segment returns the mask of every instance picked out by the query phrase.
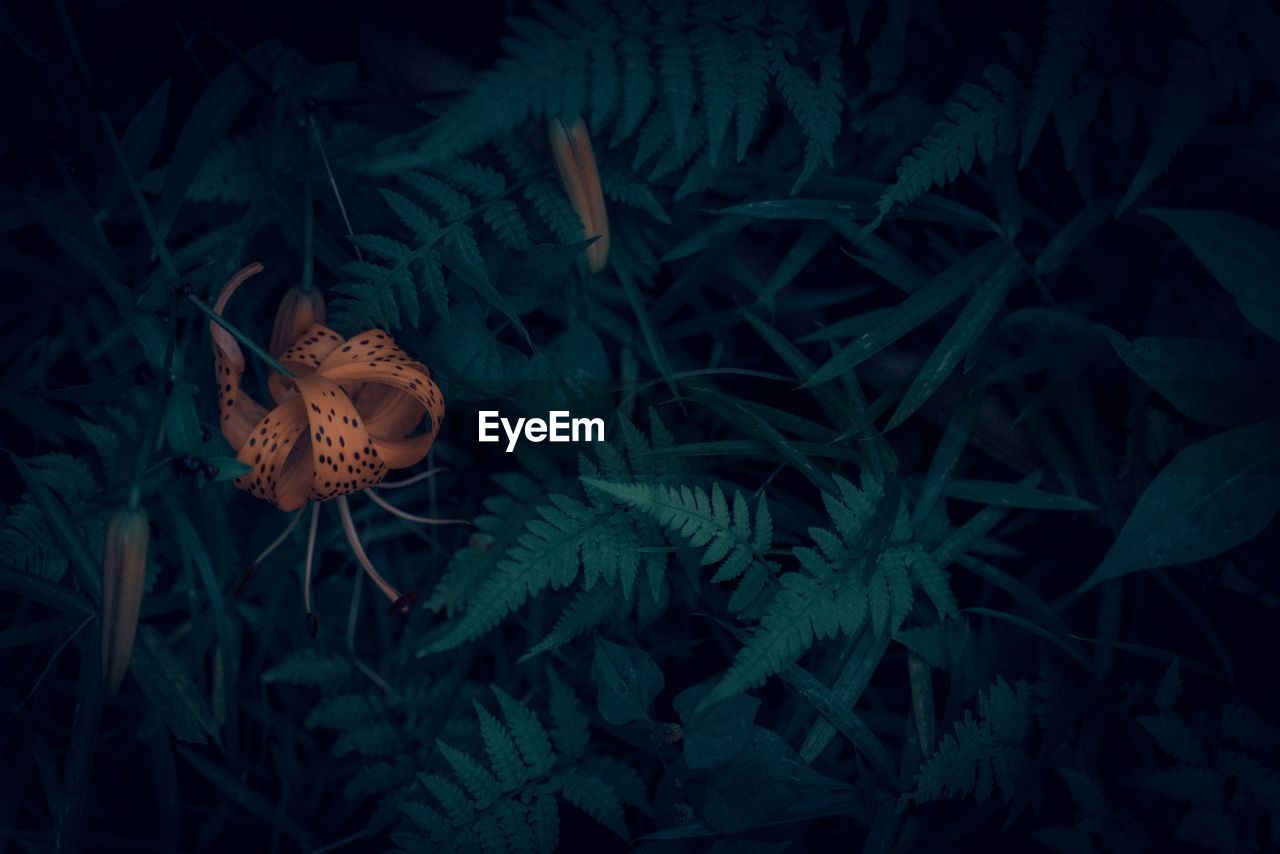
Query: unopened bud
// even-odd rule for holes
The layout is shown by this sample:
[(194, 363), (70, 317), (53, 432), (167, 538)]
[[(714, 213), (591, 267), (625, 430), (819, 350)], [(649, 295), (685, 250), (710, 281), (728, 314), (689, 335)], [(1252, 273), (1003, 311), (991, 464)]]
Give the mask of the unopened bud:
[(607, 262), (609, 247), (609, 225), (598, 171), (590, 138), (584, 122), (579, 115), (567, 120), (556, 118), (551, 119), (549, 129), (550, 147), (564, 188), (574, 209), (584, 226), (584, 237), (598, 237), (586, 250), (589, 269), (593, 274), (603, 270)]
[(135, 637), (145, 582), (149, 535), (149, 527), (147, 513), (141, 508), (119, 510), (111, 517), (106, 534), (103, 561), (102, 635), (101, 644), (103, 681), (109, 693), (115, 693), (122, 682), (130, 659)]
[(280, 303), (276, 314), (270, 341), (270, 354), (274, 357), (278, 357), (298, 339), (304, 331), (314, 324), (324, 324), (326, 316), (326, 305), (320, 290), (313, 288), (305, 292), (297, 285), (287, 291)]

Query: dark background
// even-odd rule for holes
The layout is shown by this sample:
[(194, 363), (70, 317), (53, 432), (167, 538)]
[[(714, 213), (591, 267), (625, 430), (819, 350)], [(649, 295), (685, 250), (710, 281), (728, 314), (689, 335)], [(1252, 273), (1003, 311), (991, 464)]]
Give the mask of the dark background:
[[(702, 820), (698, 797), (672, 793), (671, 769), (680, 749), (593, 717), (591, 751), (634, 769), (654, 809), (627, 808), (627, 843), (562, 802), (559, 836), (563, 850), (758, 850), (747, 846), (790, 843), (790, 850), (1050, 850), (1046, 829), (1072, 827), (1081, 833), (1055, 850), (1275, 850), (1280, 831), (1276, 672), (1277, 527), (1202, 561), (1133, 575), (1081, 593), (1136, 503), (1176, 452), (1225, 428), (1187, 417), (1126, 366), (1100, 337), (1003, 329), (981, 368), (1035, 355), (1049, 366), (996, 390), (956, 469), (967, 479), (1012, 482), (1041, 471), (1046, 492), (1078, 494), (1093, 512), (1013, 511), (978, 550), (1061, 615), (1089, 668), (1014, 623), (962, 611), (977, 640), (932, 675), (939, 739), (978, 710), (977, 694), (998, 678), (1031, 682), (1037, 719), (1016, 798), (909, 800), (917, 770), (906, 645), (891, 643), (857, 709), (900, 767), (897, 788), (880, 786), (841, 736), (814, 767), (857, 792), (858, 808), (732, 833), (648, 844), (641, 837)], [(278, 40), (305, 67), (352, 61), (358, 83), (326, 104), (261, 86), (225, 134), (276, 133), (275, 114), (320, 115), (327, 130), (350, 122), (392, 139), (449, 113), (504, 53), (507, 15), (540, 15), (534, 4), (477, 1), (451, 4), (68, 3), (94, 84), (79, 79), (53, 4), (0, 3), (0, 395), (0, 445), (19, 458), (62, 452), (104, 468), (84, 435), (41, 428), (77, 419), (118, 425), (103, 407), (147, 413), (147, 376), (106, 399), (83, 404), (45, 399), (37, 392), (99, 382), (137, 357), (84, 352), (122, 325), (96, 284), (41, 223), (31, 200), (95, 222), (139, 293), (157, 265), (94, 111), (123, 130), (166, 78), (172, 87), (152, 166), (165, 163), (210, 79), (251, 46)], [(95, 632), (9, 581), (0, 592), (0, 850), (315, 850), (385, 850), (403, 821), (394, 807), (404, 791), (342, 792), (373, 760), (335, 750), (335, 733), (303, 724), (326, 690), (263, 683), (262, 674), (307, 646), (343, 656), (351, 565), (340, 536), (329, 534), (317, 569), (321, 638), (308, 639), (292, 567), (302, 547), (295, 541), (240, 594), (231, 683), (212, 676), (213, 622), (164, 507), (182, 502), (212, 552), (219, 584), (229, 593), (249, 560), (281, 528), (276, 513), (223, 483), (207, 484), (176, 461), (148, 489), (156, 552), (144, 622), (161, 632), (207, 702), (216, 690), (238, 694), (240, 720), (220, 721), (224, 743), (184, 744), (133, 681), (103, 703), (99, 727), (77, 722)], [(1145, 205), (1230, 211), (1277, 228), (1280, 104), (1263, 58), (1239, 47), (1256, 85), (1198, 126), (1136, 205), (1091, 229), (1059, 273), (1015, 288), (1002, 311), (1048, 307), (1126, 336), (1193, 336), (1232, 344), (1251, 360), (1253, 376), (1213, 376), (1211, 384), (1255, 390), (1263, 413), (1273, 416), (1280, 354), (1170, 229), (1136, 211)], [(855, 46), (844, 4), (808, 4), (812, 32), (840, 29), (846, 105), (834, 161), (800, 195), (834, 201), (851, 197), (833, 176), (892, 184), (895, 165), (943, 115), (939, 107), (993, 62), (1012, 64), (1030, 88), (1050, 3), (869, 5)], [(1082, 136), (1070, 170), (1051, 125), (1015, 181), (1026, 223), (1012, 241), (1030, 259), (1086, 204), (1123, 193), (1159, 133), (1171, 86), (1170, 57), (1202, 36), (1175, 4), (1115, 0), (1092, 64), (1139, 80), (1138, 128), (1126, 135), (1103, 108)], [(553, 591), (450, 655), (417, 660), (411, 652), (458, 615), (428, 604), (402, 624), (365, 596), (357, 649), (394, 680), (411, 712), (440, 708), (438, 726), (409, 730), (390, 760), (440, 770), (435, 737), (478, 745), (470, 702), (498, 683), (546, 718), (546, 675), (517, 659), (570, 604), (575, 588)], [(741, 270), (769, 277), (807, 223), (755, 220), (732, 242), (640, 275), (647, 305), (660, 307), (677, 282), (697, 282), (658, 326), (677, 372), (716, 367), (786, 374), (784, 383), (730, 375), (707, 382), (717, 395), (769, 405), (843, 432), (748, 324), (721, 319), (752, 301)], [(546, 492), (574, 491), (580, 447), (511, 456), (473, 441), (477, 408), (536, 415), (537, 383), (491, 392), (479, 378), (446, 368), (437, 373), (451, 407), (433, 460), (449, 465), (430, 506), (441, 515), (473, 519), (498, 490), (491, 476), (523, 470)], [(597, 631), (654, 657), (666, 677), (653, 720), (675, 722), (674, 696), (724, 672), (738, 651), (720, 591), (706, 578), (678, 589), (663, 613), (648, 620), (627, 611)], [(680, 176), (644, 177), (673, 214), (664, 227), (610, 202), (615, 230), (645, 235), (656, 257), (710, 226), (719, 207), (786, 196), (799, 163), (763, 149), (802, 149), (776, 93), (747, 162), (785, 173), (775, 181), (730, 171), (693, 198), (672, 198)], [(577, 268), (565, 293), (524, 317), (539, 344), (585, 324), (600, 341), (607, 370), (582, 398), (619, 404), (622, 350), (643, 354), (636, 422), (653, 405), (680, 443), (742, 440), (749, 429), (669, 394), (634, 328), (625, 341), (564, 308), (593, 287)], [(773, 324), (791, 341), (848, 317), (898, 305), (903, 297), (856, 261), (860, 252), (845, 231), (831, 234), (787, 289)], [(696, 478), (769, 494), (781, 549), (805, 543), (808, 526), (828, 524), (814, 488), (784, 454), (696, 459)], [(958, 408), (982, 383), (958, 375), (918, 415), (883, 435), (908, 495), (917, 491)], [(867, 400), (896, 400), (947, 330), (953, 306), (856, 370)], [(470, 535), (451, 528), (375, 537), (390, 575), (418, 576), (424, 602)], [(955, 228), (889, 221), (879, 235), (933, 273), (978, 243)], [(1162, 715), (1151, 698), (1176, 659), (1183, 687), (1174, 710), (1205, 755), (1172, 760), (1137, 718)], [(283, 217), (263, 225), (240, 257), (267, 262), (265, 294), (297, 281), (298, 230)], [(755, 721), (799, 746), (813, 710), (776, 676), (754, 693), (762, 702)], [(177, 330), (201, 415), (212, 413), (203, 318), (187, 308), (163, 320)], [(951, 585), (962, 609), (989, 608), (1037, 622), (1020, 598), (977, 574), (951, 567)], [(997, 169), (983, 157), (936, 193), (998, 219)], [(102, 517), (122, 499), (124, 481), (105, 472), (82, 508), (70, 508), (92, 552), (101, 549)], [(553, 665), (594, 716), (591, 638), (580, 638), (555, 654)], [(902, 65), (892, 84), (859, 100), (877, 71), (872, 49), (903, 14)], [(934, 110), (884, 133), (856, 122), (901, 93)], [(345, 247), (345, 229), (309, 154), (318, 238)], [(849, 648), (844, 637), (820, 641), (803, 661), (829, 685)], [(183, 214), (173, 234), (184, 242), (232, 217), (216, 202)], [(1223, 722), (1244, 707), (1264, 721), (1252, 750), (1231, 741)], [(424, 322), (401, 339), (447, 364), (441, 325)], [(1089, 814), (1062, 771), (1100, 781), (1106, 818)], [(264, 341), (275, 296), (252, 296), (244, 313)], [(29, 488), (6, 456), (2, 497), (10, 513)], [(697, 578), (697, 557), (673, 537), (673, 577)], [(367, 204), (373, 180), (339, 169), (350, 192)], [(858, 482), (859, 464), (823, 458), (824, 470)], [(950, 501), (945, 522), (957, 527), (980, 508)], [(546, 158), (539, 114), (519, 131)], [(614, 279), (600, 301), (632, 322)], [(1194, 765), (1207, 773), (1150, 783), (1159, 772)], [(865, 295), (824, 302), (824, 292), (866, 283)], [(1046, 457), (1047, 429), (1068, 449), (1064, 460)], [(628, 153), (597, 143), (602, 162), (627, 163)], [(330, 289), (340, 277), (319, 262), (316, 283)], [(802, 345), (818, 365), (832, 355), (826, 344)], [(765, 799), (786, 802), (790, 788), (774, 779)], [(280, 192), (299, 196), (297, 175), (281, 174)], [(1247, 753), (1250, 783), (1229, 763)], [(138, 437), (120, 429), (131, 461)], [(88, 737), (90, 763), (73, 774)], [(72, 187), (89, 205), (66, 201)]]

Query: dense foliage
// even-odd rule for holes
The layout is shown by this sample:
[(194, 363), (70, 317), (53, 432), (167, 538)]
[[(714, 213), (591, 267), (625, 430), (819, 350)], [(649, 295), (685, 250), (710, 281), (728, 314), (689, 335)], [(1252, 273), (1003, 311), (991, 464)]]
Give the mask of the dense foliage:
[[(0, 837), (18, 850), (803, 851), (1256, 851), (1280, 848), (1280, 694), (1274, 691), (1280, 533), (1280, 221), (1280, 13), (1268, 0), (1047, 0), (1009, 5), (867, 0), (544, 0), (398, 13), (354, 3), (292, 17), (266, 3), (196, 12), (134, 3), (0, 5), (5, 124), (0, 128), (1, 434), (6, 475), (1, 543)], [(358, 570), (331, 501), (319, 512), (310, 622), (301, 600), (307, 523), (258, 560), (291, 518), (231, 484), (245, 469), (222, 436), (205, 305), (250, 260), (265, 265), (226, 312), (247, 339), (265, 342), (288, 287), (320, 288), (339, 334), (379, 327), (430, 368), (448, 407), (427, 480), (350, 499), (363, 548), (392, 584), (420, 593), (408, 616), (393, 615)], [(102, 687), (119, 608), (103, 600), (103, 567), (129, 558), (112, 515), (136, 504), (150, 521), (140, 625), (119, 693)], [(547, 123), (580, 116), (589, 132), (608, 213), (608, 264), (589, 269), (582, 220), (557, 172)], [(478, 410), (517, 418), (563, 409), (607, 422), (604, 444), (478, 444)], [(379, 503), (464, 524), (424, 525), (387, 513)], [(250, 353), (246, 385), (266, 389), (267, 367)]]

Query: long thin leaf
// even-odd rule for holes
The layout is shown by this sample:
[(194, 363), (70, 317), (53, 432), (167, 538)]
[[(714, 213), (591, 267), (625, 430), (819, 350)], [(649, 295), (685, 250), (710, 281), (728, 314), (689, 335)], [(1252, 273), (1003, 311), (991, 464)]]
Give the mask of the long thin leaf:
[(952, 264), (928, 284), (898, 305), (884, 323), (857, 338), (819, 368), (802, 387), (810, 387), (833, 380), (875, 355), (936, 315), (982, 280), (1016, 257), (1011, 249), (1000, 240), (992, 240)]
[(992, 275), (970, 300), (919, 371), (887, 426), (887, 430), (898, 426), (923, 405), (941, 386), (974, 346), (1004, 303), (1010, 291), (1021, 275), (1022, 269), (1020, 259), (1010, 259)]

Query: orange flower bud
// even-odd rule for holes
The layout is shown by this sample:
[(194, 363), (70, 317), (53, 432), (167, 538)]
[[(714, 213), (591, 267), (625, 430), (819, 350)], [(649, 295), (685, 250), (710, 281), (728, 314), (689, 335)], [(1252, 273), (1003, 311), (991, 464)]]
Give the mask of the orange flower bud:
[(149, 533), (148, 517), (145, 510), (122, 508), (111, 517), (106, 534), (103, 563), (102, 634), (101, 647), (103, 680), (110, 694), (117, 691), (126, 673), (135, 637), (145, 580)]
[(313, 324), (324, 324), (326, 316), (326, 306), (322, 293), (314, 287), (309, 291), (303, 291), (297, 285), (288, 290), (280, 302), (275, 318), (268, 351), (274, 357), (278, 357), (286, 350)]
[(599, 237), (586, 250), (589, 268), (594, 273), (600, 272), (606, 265), (609, 247), (609, 225), (598, 171), (589, 135), (584, 122), (579, 115), (568, 121), (558, 118), (551, 119), (549, 129), (550, 147), (563, 185), (575, 210), (584, 225), (584, 237)]

